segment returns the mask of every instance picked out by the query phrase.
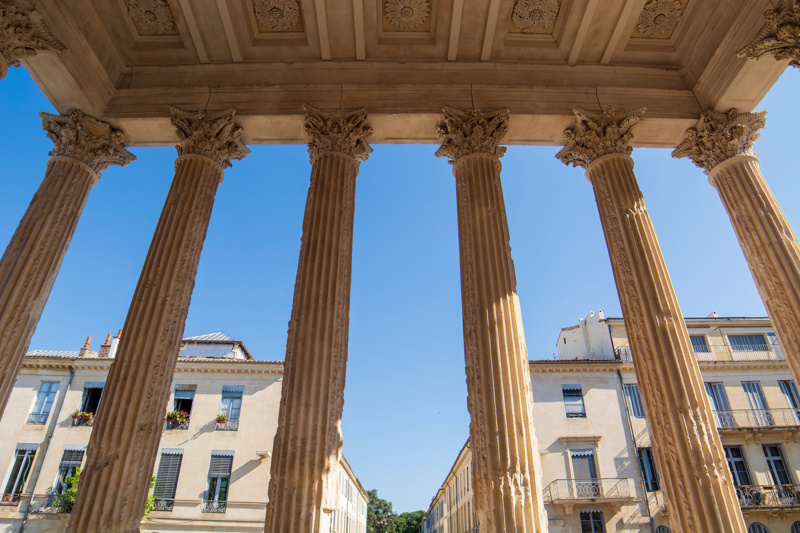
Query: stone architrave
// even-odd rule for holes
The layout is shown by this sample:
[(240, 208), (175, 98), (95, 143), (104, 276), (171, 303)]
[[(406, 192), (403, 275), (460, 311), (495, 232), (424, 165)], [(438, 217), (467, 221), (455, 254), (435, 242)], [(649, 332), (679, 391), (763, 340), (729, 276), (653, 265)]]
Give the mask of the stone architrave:
[(782, 0), (779, 7), (765, 11), (764, 15), (765, 23), (756, 38), (737, 52), (737, 57), (753, 59), (758, 59), (764, 55), (771, 55), (777, 60), (789, 59), (789, 64), (800, 69), (800, 0)]
[(65, 46), (52, 34), (44, 23), (40, 14), (35, 11), (29, 12), (10, 3), (0, 2), (0, 79), (4, 78), (10, 66), (20, 67), (20, 60), (42, 51), (57, 51), (64, 50)]
[(687, 130), (685, 139), (673, 153), (673, 157), (688, 157), (708, 174), (711, 185), (715, 187), (729, 216), (755, 282), (771, 320), (782, 350), (796, 382), (800, 382), (800, 243), (760, 170), (759, 161), (752, 149), (754, 141), (760, 136), (758, 131), (766, 125), (765, 112), (739, 114), (733, 109), (726, 114), (708, 110), (703, 112), (696, 126)]
[(242, 140), (243, 130), (234, 126), (234, 108), (214, 113), (191, 113), (172, 107), (172, 123), (176, 128), (179, 140), (174, 179), (159, 220), (123, 328), (126, 333), (109, 373), (103, 397), (87, 449), (87, 459), (68, 529), (72, 533), (126, 533), (139, 531), (164, 424), (164, 417), (198, 265), (212, 210), (216, 191), (231, 160), (244, 158), (249, 152)]
[(366, 161), (372, 150), (366, 140), (372, 131), (366, 122), (366, 109), (329, 112), (306, 106), (304, 128), (308, 138), (312, 170), (303, 223), (303, 233), (287, 344), (277, 432), (274, 441), (265, 529), (267, 533), (323, 532), (328, 530), (330, 515), (338, 506), (338, 486), (337, 467), (342, 455), (341, 419), (343, 410), (348, 341), (355, 189), (360, 161)]
[(88, 116), (74, 108), (68, 115), (59, 116), (42, 113), (43, 127), (54, 144), (44, 179), (29, 206), (0, 261), (0, 416), (3, 413), (30, 341), (50, 293), (90, 192), (97, 182), (101, 171), (113, 164), (125, 166), (136, 158), (124, 148), (124, 136), (122, 132), (113, 130), (110, 125)]
[(509, 240), (509, 234), (500, 177), (501, 167), (500, 158), (506, 150), (498, 145), (508, 130), (508, 110), (468, 111), (447, 107), (443, 109), (445, 120), (437, 129), (442, 144), (435, 155), (450, 158), (456, 181), (464, 335), (473, 472), (474, 508), (481, 531), (547, 532), (547, 520), (542, 501), (541, 468), (533, 424), (530, 374)]
[(633, 170), (631, 129), (642, 120), (645, 107), (621, 112), (594, 113), (576, 109), (577, 126), (565, 131), (566, 147), (556, 155), (563, 163), (586, 168), (586, 177), (593, 186), (632, 352), (635, 370), (646, 413), (659, 473), (673, 531), (685, 533), (745, 533), (746, 529), (703, 382), (686, 327), (655, 233)]

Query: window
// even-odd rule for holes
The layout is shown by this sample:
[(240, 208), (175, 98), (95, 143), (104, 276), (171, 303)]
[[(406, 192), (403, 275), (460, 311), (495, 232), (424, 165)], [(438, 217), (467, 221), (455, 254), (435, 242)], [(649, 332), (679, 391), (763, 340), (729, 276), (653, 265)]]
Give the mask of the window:
[(66, 487), (67, 482), (67, 478), (75, 474), (76, 469), (80, 468), (85, 451), (85, 446), (66, 446), (61, 458), (58, 469), (58, 473), (49, 498), (47, 506), (52, 507), (56, 497), (62, 495)]
[(730, 469), (735, 487), (747, 486), (751, 484), (744, 456), (740, 447), (724, 447), (725, 453), (729, 468)]
[(652, 450), (651, 448), (639, 448), (638, 453), (641, 470), (647, 492), (651, 492), (659, 490), (660, 486)]
[(792, 524), (790, 533), (800, 533), (800, 521), (797, 521)]
[[(216, 430), (238, 430), (238, 424), (240, 415), (243, 392), (243, 386), (223, 386), (222, 391), (222, 395), (217, 426)], [(220, 417), (224, 417), (222, 420)]]
[(597, 474), (594, 453), (592, 449), (584, 449), (582, 450), (571, 450), (570, 455), (572, 463), (573, 479), (573, 484), (576, 498), (595, 498), (601, 496), (600, 492), (601, 488), (597, 478)]
[(711, 351), (707, 343), (705, 335), (690, 335), (690, 339), (693, 349), (694, 353), (710, 353)]
[(605, 533), (604, 523), (602, 511), (594, 511), (590, 512), (580, 512), (581, 533)]
[(582, 394), (582, 390), (580, 385), (562, 385), (562, 391), (566, 412), (566, 418), (586, 418), (585, 407)]
[(767, 332), (767, 338), (770, 346), (777, 359), (781, 360), (785, 359), (783, 352), (776, 335), (774, 332)]
[(627, 400), (631, 415), (635, 418), (645, 418), (645, 414), (639, 393), (637, 384), (624, 384), (624, 392)]
[(191, 413), (196, 389), (196, 385), (176, 385), (174, 395), (174, 410), (179, 411), (183, 411), (190, 415)]
[(32, 409), (29, 414), (27, 422), (30, 424), (45, 424), (50, 412), (56, 396), (59, 386), (59, 382), (42, 382), (38, 391), (37, 396)]
[(768, 352), (768, 346), (765, 338), (763, 334), (749, 335), (733, 335), (729, 334), (727, 337), (731, 348), (733, 352), (745, 352), (749, 351), (764, 352)]
[(706, 381), (705, 387), (708, 398), (712, 408), (716, 423), (718, 428), (729, 428), (736, 427), (736, 422), (730, 407), (723, 383), (719, 382), (710, 383)]
[(97, 414), (104, 387), (104, 382), (87, 382), (84, 386), (83, 396), (80, 411)]
[(783, 381), (778, 381), (779, 386), (789, 408), (793, 410), (794, 419), (795, 423), (800, 423), (800, 397), (797, 390), (796, 384), (791, 380), (787, 380)]
[(172, 511), (173, 507), (178, 478), (182, 461), (183, 450), (179, 449), (163, 449), (156, 477), (156, 483), (153, 493), (155, 500), (153, 510), (162, 511)]
[(769, 469), (770, 474), (773, 484), (777, 485), (792, 484), (793, 482), (785, 464), (782, 453), (782, 448), (778, 445), (763, 445), (762, 447)]
[(233, 451), (212, 451), (207, 483), (202, 512), (207, 512), (224, 513), (226, 509), (226, 505), (232, 467)]
[(770, 533), (769, 529), (767, 527), (760, 523), (757, 522), (750, 525), (747, 530), (747, 533)]
[(23, 491), (24, 486), (30, 472), (38, 445), (34, 444), (18, 444), (9, 471), (6, 478), (4, 489), (2, 495), (2, 503), (15, 505), (19, 503), (20, 496)]
[(756, 426), (762, 427), (775, 425), (772, 414), (769, 410), (766, 400), (759, 382), (755, 381), (743, 381), (742, 384), (744, 390), (750, 407), (750, 413), (752, 418), (751, 422)]

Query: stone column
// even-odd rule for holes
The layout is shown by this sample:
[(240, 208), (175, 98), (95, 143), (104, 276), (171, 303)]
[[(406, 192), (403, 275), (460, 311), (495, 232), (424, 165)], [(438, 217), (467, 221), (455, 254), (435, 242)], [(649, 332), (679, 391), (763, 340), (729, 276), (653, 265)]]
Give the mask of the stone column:
[(716, 188), (729, 217), (795, 380), (800, 384), (800, 244), (788, 221), (760, 171), (759, 162), (752, 149), (753, 144), (759, 136), (758, 130), (764, 127), (766, 112), (738, 114), (734, 109), (725, 114), (709, 110), (703, 112), (696, 126), (687, 130), (686, 137), (673, 153), (673, 157), (688, 157), (708, 174), (710, 183)]
[(100, 172), (112, 164), (125, 165), (136, 158), (123, 147), (124, 136), (121, 132), (112, 130), (111, 126), (88, 116), (74, 108), (68, 115), (58, 116), (42, 113), (43, 127), (54, 144), (45, 177), (15, 232), (0, 262), (0, 416), (3, 413), (27, 349), (53, 285), (91, 189), (97, 183)]
[(267, 533), (323, 532), (328, 530), (330, 515), (338, 506), (338, 464), (342, 455), (341, 421), (347, 357), (355, 187), (360, 161), (366, 161), (371, 150), (365, 139), (373, 132), (366, 122), (366, 110), (327, 112), (306, 105), (304, 129), (308, 137), (312, 170), (303, 224), (303, 231), (292, 312), (289, 327), (277, 433), (274, 441), (265, 529)]
[(465, 351), (473, 472), (474, 507), (481, 531), (536, 532), (547, 531), (547, 519), (543, 508), (538, 447), (533, 428), (531, 382), (516, 283), (500, 176), (501, 168), (500, 158), (506, 150), (498, 145), (508, 131), (508, 110), (468, 111), (447, 107), (443, 109), (445, 120), (438, 132), (442, 144), (435, 155), (450, 158), (456, 182)]
[(64, 45), (56, 39), (43, 22), (40, 14), (35, 11), (29, 12), (10, 3), (0, 3), (0, 79), (4, 78), (10, 66), (20, 67), (20, 60), (28, 56), (34, 55), (40, 51), (59, 51), (65, 49)]
[(780, 0), (780, 6), (764, 12), (765, 23), (757, 36), (749, 43), (737, 52), (737, 56), (741, 58), (758, 59), (764, 55), (773, 56), (776, 61), (789, 60), (789, 64), (800, 69), (800, 3), (795, 0)]
[(243, 130), (234, 127), (234, 109), (213, 113), (191, 113), (172, 108), (172, 121), (180, 139), (174, 179), (163, 209), (124, 325), (125, 337), (107, 378), (105, 390), (88, 446), (86, 464), (68, 529), (72, 533), (123, 533), (139, 531), (163, 429), (165, 412), (201, 252), (212, 210), (216, 191), (232, 159), (241, 159), (249, 153), (242, 140)]
[(586, 175), (593, 187), (614, 274), (640, 391), (644, 403), (660, 477), (673, 531), (687, 533), (745, 533), (746, 530), (699, 369), (680, 308), (642, 195), (633, 172), (631, 153), (632, 127), (641, 122), (645, 109), (641, 107), (623, 112), (594, 113), (576, 109), (577, 123), (576, 128), (565, 131), (566, 147), (556, 155), (562, 162), (586, 168)]

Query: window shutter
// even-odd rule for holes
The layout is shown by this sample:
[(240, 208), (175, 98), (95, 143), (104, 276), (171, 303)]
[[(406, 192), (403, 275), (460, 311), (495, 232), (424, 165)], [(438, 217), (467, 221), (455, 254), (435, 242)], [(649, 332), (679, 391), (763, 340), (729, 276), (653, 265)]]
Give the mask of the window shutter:
[(162, 450), (161, 458), (156, 477), (156, 484), (154, 488), (154, 496), (159, 499), (164, 500), (174, 500), (182, 460), (182, 450)]
[(62, 456), (59, 466), (59, 470), (63, 469), (67, 469), (73, 467), (80, 467), (81, 465), (84, 453), (83, 447), (78, 449), (65, 449)]
[(174, 399), (193, 399), (195, 394), (195, 391), (191, 390), (179, 390), (176, 388), (174, 395)]
[(232, 469), (233, 452), (218, 452), (212, 452), (209, 470), (208, 477), (230, 477)]

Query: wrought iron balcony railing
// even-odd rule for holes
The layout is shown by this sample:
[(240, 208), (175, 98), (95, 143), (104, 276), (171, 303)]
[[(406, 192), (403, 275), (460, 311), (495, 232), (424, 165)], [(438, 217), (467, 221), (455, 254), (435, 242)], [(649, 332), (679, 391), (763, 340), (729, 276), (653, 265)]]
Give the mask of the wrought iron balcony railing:
[(27, 423), (30, 424), (44, 425), (46, 423), (49, 413), (29, 413), (27, 420)]
[(800, 485), (792, 485), (760, 486), (752, 485), (750, 486), (741, 486), (736, 489), (740, 505), (743, 510), (763, 508), (771, 509), (800, 507)]
[[(738, 361), (783, 361), (785, 358), (781, 347), (777, 344), (771, 345), (762, 345), (743, 346), (720, 345), (712, 345), (698, 346), (693, 348), (695, 356), (698, 361), (727, 361), (731, 362)], [(617, 358), (624, 362), (632, 362), (632, 355), (630, 346), (620, 346), (615, 349)]]
[(156, 498), (154, 500), (152, 510), (155, 511), (172, 511), (174, 504), (174, 499), (162, 499)]
[(225, 513), (226, 511), (227, 502), (225, 501), (203, 500), (202, 513)]
[(15, 494), (3, 493), (0, 499), (0, 504), (5, 505), (17, 505), (20, 503), (21, 495), (19, 494)]
[(238, 431), (239, 423), (239, 419), (229, 419), (224, 422), (216, 422), (216, 431)]
[(626, 500), (633, 499), (634, 495), (630, 488), (630, 484), (628, 478), (593, 478), (589, 479), (562, 479), (551, 482), (544, 490), (544, 502), (557, 503), (561, 501), (579, 501), (584, 500), (588, 501), (605, 500)]
[(72, 417), (72, 426), (93, 426), (94, 417)]
[(800, 427), (800, 410), (788, 408), (781, 409), (757, 409), (722, 411), (714, 411), (714, 416), (717, 427), (720, 430), (763, 429), (771, 429), (794, 428)]
[(190, 421), (189, 419), (182, 420), (177, 420), (167, 419), (165, 429), (168, 430), (188, 430)]

